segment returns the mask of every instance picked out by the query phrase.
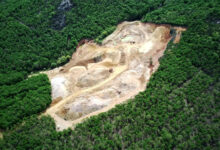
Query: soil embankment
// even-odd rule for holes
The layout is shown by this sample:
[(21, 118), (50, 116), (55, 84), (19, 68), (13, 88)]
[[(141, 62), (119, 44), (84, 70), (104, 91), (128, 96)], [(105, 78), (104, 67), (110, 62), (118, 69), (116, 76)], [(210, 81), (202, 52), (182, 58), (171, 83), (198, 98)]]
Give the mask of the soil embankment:
[(178, 27), (174, 27), (167, 25), (160, 25), (137, 22), (124, 22), (118, 26), (115, 32), (110, 35), (103, 41), (102, 46), (92, 42), (88, 42), (77, 48), (77, 51), (73, 55), (69, 63), (61, 67), (45, 72), (48, 75), (52, 85), (52, 97), (54, 101), (45, 113), (51, 115), (55, 120), (57, 126), (57, 130), (62, 130), (70, 127), (74, 127), (74, 125), (91, 116), (104, 112), (125, 101), (132, 98), (140, 92), (145, 90), (147, 82), (148, 82), (152, 74), (156, 71), (159, 66), (159, 58), (162, 57), (168, 43), (171, 39), (170, 30), (172, 29), (176, 31), (175, 43), (179, 42), (181, 34), (186, 29)]

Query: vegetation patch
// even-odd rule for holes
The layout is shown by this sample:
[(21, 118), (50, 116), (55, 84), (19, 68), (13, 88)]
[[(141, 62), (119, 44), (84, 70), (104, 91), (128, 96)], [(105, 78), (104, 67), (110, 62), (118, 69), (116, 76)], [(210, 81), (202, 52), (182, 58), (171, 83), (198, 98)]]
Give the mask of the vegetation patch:
[(50, 83), (47, 76), (42, 74), (38, 76), (34, 76), (25, 80), (12, 85), (5, 85), (0, 87), (0, 97), (1, 101), (0, 106), (0, 128), (3, 129), (7, 129), (11, 127), (16, 124), (20, 123), (24, 117), (27, 117), (40, 112), (47, 108), (48, 106), (51, 102), (51, 90)]

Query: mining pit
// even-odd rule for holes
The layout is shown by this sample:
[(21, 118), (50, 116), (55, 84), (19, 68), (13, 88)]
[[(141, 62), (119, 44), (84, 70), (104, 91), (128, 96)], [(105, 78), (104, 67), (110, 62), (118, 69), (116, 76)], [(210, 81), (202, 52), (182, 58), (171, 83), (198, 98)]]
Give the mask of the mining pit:
[[(77, 48), (70, 61), (64, 66), (48, 71), (42, 72), (47, 74), (51, 82), (52, 88), (52, 97), (53, 101), (50, 107), (46, 110), (45, 114), (48, 114), (53, 117), (56, 123), (56, 128), (60, 131), (69, 127), (74, 128), (75, 125), (92, 116), (107, 111), (115, 106), (135, 97), (139, 92), (144, 91), (151, 76), (159, 67), (159, 58), (162, 57), (169, 41), (173, 38), (173, 39), (174, 43), (178, 43), (180, 39), (182, 31), (187, 29), (179, 27), (174, 27), (170, 25), (158, 25), (150, 23), (142, 23), (138, 21), (134, 22), (124, 22), (118, 25), (117, 29), (110, 35), (104, 39), (101, 45), (97, 44), (92, 41), (88, 41)], [(171, 29), (177, 33), (172, 37), (170, 33)]]

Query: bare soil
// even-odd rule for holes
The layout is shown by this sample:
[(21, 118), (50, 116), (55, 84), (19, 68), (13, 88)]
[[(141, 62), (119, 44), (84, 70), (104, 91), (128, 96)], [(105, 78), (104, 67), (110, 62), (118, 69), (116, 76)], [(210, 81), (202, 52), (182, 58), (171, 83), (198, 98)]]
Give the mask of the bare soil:
[(62, 130), (70, 127), (74, 128), (75, 125), (92, 116), (107, 111), (129, 99), (131, 99), (140, 92), (145, 90), (148, 82), (152, 74), (156, 71), (159, 66), (159, 58), (162, 57), (168, 43), (171, 39), (170, 30), (175, 29), (177, 34), (173, 42), (178, 44), (182, 31), (187, 30), (179, 27), (174, 27), (167, 25), (160, 25), (143, 23), (136, 21), (134, 22), (124, 22), (118, 25), (117, 29), (103, 41), (102, 45), (99, 45), (93, 42), (88, 42), (78, 47), (76, 52), (74, 53), (70, 62), (63, 66), (46, 72), (51, 82), (52, 88), (52, 97), (54, 101), (45, 113), (53, 117), (56, 123), (57, 130)]

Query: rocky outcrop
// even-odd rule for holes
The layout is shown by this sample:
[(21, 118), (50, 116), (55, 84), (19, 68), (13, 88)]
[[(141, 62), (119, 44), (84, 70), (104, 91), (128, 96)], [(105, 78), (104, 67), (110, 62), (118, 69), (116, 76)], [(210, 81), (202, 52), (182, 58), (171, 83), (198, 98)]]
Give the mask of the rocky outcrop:
[(59, 6), (58, 9), (58, 10), (62, 11), (66, 11), (70, 9), (71, 9), (72, 5), (73, 6), (71, 2), (69, 1), (71, 0), (62, 0), (62, 1)]
[(52, 28), (56, 30), (60, 30), (64, 27), (66, 26), (66, 17), (65, 12), (70, 10), (73, 6), (73, 4), (69, 1), (71, 0), (62, 0), (59, 6), (58, 6), (56, 14), (53, 16), (52, 21)]

